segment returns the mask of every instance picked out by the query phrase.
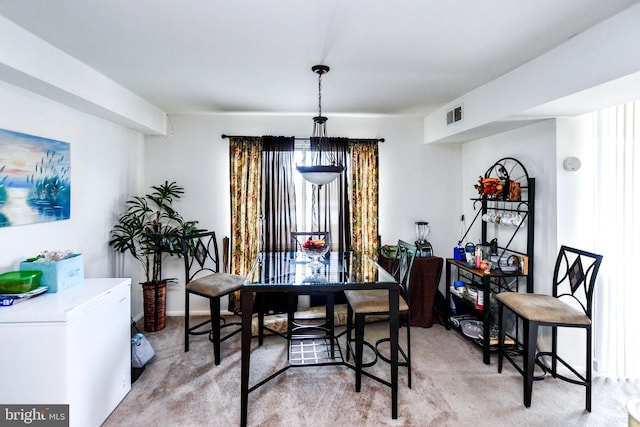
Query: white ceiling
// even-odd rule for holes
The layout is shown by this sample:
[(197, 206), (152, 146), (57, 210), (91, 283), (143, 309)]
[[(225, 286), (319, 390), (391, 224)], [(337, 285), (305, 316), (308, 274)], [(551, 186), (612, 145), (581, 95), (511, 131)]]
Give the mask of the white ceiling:
[(332, 69), (323, 79), (322, 106), (325, 114), (395, 114), (424, 116), (442, 105), (560, 45), (571, 37), (638, 2), (634, 0), (328, 0), (321, 1), (277, 0), (0, 0), (0, 14), (129, 89), (166, 112), (252, 112), (306, 114), (317, 112), (317, 77), (309, 68), (322, 62)]

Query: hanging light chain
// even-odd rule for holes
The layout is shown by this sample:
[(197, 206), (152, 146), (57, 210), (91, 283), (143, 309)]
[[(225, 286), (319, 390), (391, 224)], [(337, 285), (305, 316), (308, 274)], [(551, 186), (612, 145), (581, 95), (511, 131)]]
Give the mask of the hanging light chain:
[(326, 122), (327, 118), (322, 116), (322, 78), (323, 74), (329, 72), (330, 68), (324, 65), (316, 65), (312, 67), (312, 71), (318, 74), (318, 116), (314, 117), (314, 135), (322, 139), (327, 137)]
[(321, 99), (322, 97), (321, 93), (322, 85), (322, 72), (319, 72), (318, 75), (318, 110), (319, 112), (318, 116), (321, 117), (322, 115)]

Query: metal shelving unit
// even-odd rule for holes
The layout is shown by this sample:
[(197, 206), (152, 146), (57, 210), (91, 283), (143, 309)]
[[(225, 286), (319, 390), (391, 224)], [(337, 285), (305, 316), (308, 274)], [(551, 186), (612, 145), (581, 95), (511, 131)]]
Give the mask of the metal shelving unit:
[[(446, 259), (446, 299), (451, 305), (452, 297), (451, 287), (454, 281), (461, 280), (482, 294), (484, 303), (481, 309), (462, 297), (458, 302), (465, 305), (473, 315), (483, 321), (483, 332), (481, 340), (473, 340), (483, 349), (483, 362), (490, 365), (490, 355), (493, 349), (491, 345), (491, 327), (494, 321), (491, 311), (492, 294), (503, 292), (534, 291), (534, 242), (535, 178), (530, 178), (525, 168), (517, 159), (506, 157), (494, 163), (479, 180), (479, 196), (472, 199), (475, 216), (464, 235), (465, 237), (480, 219), (482, 245), (488, 245), (489, 239), (497, 239), (498, 230), (500, 226), (500, 238), (508, 242), (503, 245), (496, 244), (497, 252), (495, 256), (499, 260), (489, 273), (467, 265), (465, 261)], [(486, 177), (501, 184), (498, 189), (485, 193), (482, 184)], [(515, 241), (521, 233), (526, 233), (525, 242)], [(510, 221), (499, 222), (501, 217), (508, 217)], [(451, 322), (447, 322), (447, 328), (452, 327)], [(499, 213), (492, 216), (492, 212)], [(514, 342), (518, 342), (517, 335)]]

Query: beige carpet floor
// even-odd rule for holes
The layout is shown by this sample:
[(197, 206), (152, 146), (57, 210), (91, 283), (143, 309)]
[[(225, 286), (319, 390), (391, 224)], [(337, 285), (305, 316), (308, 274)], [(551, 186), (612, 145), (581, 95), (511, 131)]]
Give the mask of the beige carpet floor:
[[(412, 328), (413, 372), (413, 388), (408, 389), (406, 370), (400, 370), (399, 419), (391, 420), (390, 389), (364, 377), (361, 393), (354, 392), (354, 371), (348, 368), (339, 366), (292, 368), (249, 395), (248, 422), (250, 426), (511, 426), (627, 426), (625, 403), (631, 398), (640, 396), (639, 382), (618, 381), (596, 377), (594, 383), (592, 413), (584, 411), (584, 388), (550, 378), (534, 384), (532, 407), (527, 409), (522, 404), (522, 379), (510, 365), (506, 364), (502, 374), (497, 373), (497, 357), (493, 356), (491, 365), (483, 365), (479, 349), (457, 334), (439, 325), (429, 328)], [(182, 317), (167, 319), (167, 328), (159, 332), (146, 334), (156, 350), (156, 355), (126, 397), (105, 422), (104, 427), (127, 426), (143, 427), (236, 426), (240, 424), (240, 335), (226, 342), (222, 352), (222, 364), (214, 366), (211, 345), (204, 336), (193, 339), (190, 352), (183, 353)], [(266, 339), (265, 346), (258, 348), (255, 341), (252, 352), (251, 385), (279, 367), (285, 366), (286, 351), (283, 338), (272, 336)], [(367, 335), (371, 340), (385, 332), (384, 323), (366, 325)], [(380, 375), (386, 375), (389, 366), (379, 362), (373, 369)], [(404, 343), (404, 327), (400, 339)]]

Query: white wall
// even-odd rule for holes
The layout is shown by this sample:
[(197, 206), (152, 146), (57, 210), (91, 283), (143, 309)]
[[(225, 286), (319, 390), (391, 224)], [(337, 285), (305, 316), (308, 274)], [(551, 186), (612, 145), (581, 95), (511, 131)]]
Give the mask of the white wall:
[[(411, 241), (415, 240), (414, 221), (427, 219), (432, 225), (431, 241), (438, 256), (447, 257), (455, 244), (459, 224), (451, 219), (461, 213), (460, 197), (460, 176), (454, 172), (460, 170), (460, 147), (455, 145), (422, 144), (422, 118), (368, 117), (330, 117), (328, 124), (328, 135), (367, 138), (385, 138), (385, 142), (380, 144), (380, 201), (379, 226), (383, 243), (392, 243), (401, 238)], [(229, 179), (228, 140), (220, 138), (222, 134), (259, 136), (264, 135), (309, 136), (312, 129), (312, 119), (305, 116), (236, 115), (172, 115), (173, 134), (168, 137), (147, 137), (145, 186), (174, 180), (185, 187), (185, 196), (178, 205), (185, 218), (199, 220), (201, 227), (217, 231), (220, 237), (230, 234)], [(169, 314), (179, 315), (184, 312), (184, 272), (180, 260), (172, 259), (164, 270), (168, 277), (178, 277), (180, 284), (169, 289), (167, 306)], [(204, 301), (197, 301), (197, 310), (207, 311)]]
[[(0, 128), (71, 143), (71, 216), (70, 220), (0, 228), (0, 272), (16, 270), (20, 261), (29, 256), (33, 256), (44, 250), (67, 249), (84, 254), (85, 277), (112, 277), (117, 274), (113, 252), (108, 246), (109, 232), (126, 196), (137, 191), (144, 175), (143, 138), (141, 134), (74, 110), (10, 85), (0, 82)], [(133, 310), (140, 312), (142, 304), (134, 286)]]
[[(593, 131), (592, 113), (570, 118), (557, 119), (557, 183), (558, 193), (563, 196), (558, 198), (557, 235), (559, 245), (564, 244), (586, 250), (595, 251), (593, 230), (594, 218), (594, 209), (595, 171), (592, 130)], [(579, 157), (582, 166), (576, 171), (566, 171), (563, 167), (563, 160), (568, 157)]]

